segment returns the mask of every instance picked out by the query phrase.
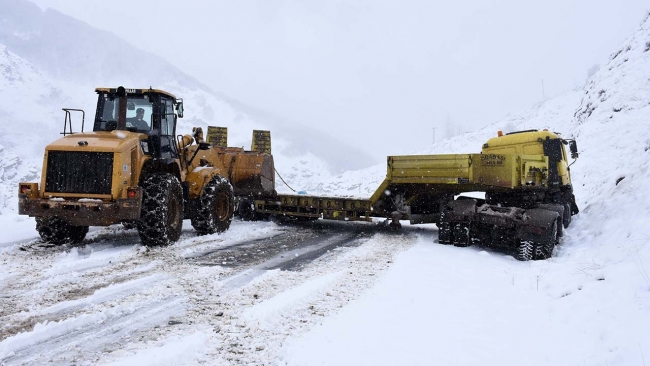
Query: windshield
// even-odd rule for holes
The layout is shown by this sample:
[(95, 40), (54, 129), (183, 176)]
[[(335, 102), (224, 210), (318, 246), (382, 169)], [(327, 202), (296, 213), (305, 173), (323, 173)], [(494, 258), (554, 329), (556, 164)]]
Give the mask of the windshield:
[[(135, 131), (144, 132), (151, 130), (153, 108), (152, 104), (149, 100), (147, 95), (131, 95), (126, 98), (127, 104), (126, 114), (125, 118), (126, 122), (126, 129)], [(94, 131), (110, 131), (116, 129), (117, 125), (119, 110), (119, 99), (113, 95), (105, 94), (100, 94), (98, 102), (96, 119), (95, 117)]]

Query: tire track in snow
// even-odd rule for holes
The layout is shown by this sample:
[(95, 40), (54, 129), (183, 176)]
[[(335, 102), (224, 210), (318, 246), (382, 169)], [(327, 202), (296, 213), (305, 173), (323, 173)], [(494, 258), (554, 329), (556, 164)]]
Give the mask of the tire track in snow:
[[(18, 363), (93, 363), (119, 357), (115, 350), (136, 350), (151, 347), (151, 342), (173, 335), (186, 335), (207, 327), (213, 330), (212, 343), (222, 345), (208, 352), (209, 363), (223, 364), (252, 362), (268, 363), (288, 336), (306, 328), (358, 296), (386, 268), (394, 255), (410, 245), (414, 230), (408, 227), (405, 234), (387, 235), (375, 225), (363, 223), (328, 223), (280, 227), (272, 223), (253, 223), (233, 222), (231, 230), (221, 235), (199, 237), (184, 231), (179, 243), (166, 247), (146, 248), (138, 245), (135, 233), (119, 235), (113, 243), (100, 231), (83, 246), (50, 248), (28, 252), (16, 250), (2, 254), (2, 260), (14, 263), (9, 270), (16, 280), (8, 285), (17, 299), (8, 314), (14, 322), (18, 311), (29, 310), (33, 315), (44, 309), (56, 309), (28, 332), (18, 334), (0, 341), (0, 359)], [(277, 332), (269, 331), (266, 326), (254, 324), (243, 312), (287, 290), (341, 269), (343, 274), (294, 306), (279, 310)], [(197, 265), (197, 260), (229, 252), (245, 257), (244, 253), (259, 249), (263, 251), (255, 258), (227, 267), (222, 265), (206, 266)], [(122, 286), (160, 273), (168, 274), (168, 280), (144, 283), (113, 298), (92, 299), (94, 294), (107, 294), (111, 284)], [(232, 290), (222, 280), (247, 271), (259, 273)], [(260, 249), (260, 243), (277, 241), (282, 234), (288, 238), (285, 246), (280, 245), (273, 250)], [(132, 324), (118, 320), (132, 313)], [(0, 308), (4, 307), (6, 299), (0, 297)], [(23, 344), (18, 346), (16, 339), (22, 339)]]
[(120, 344), (124, 339), (141, 336), (140, 332), (163, 322), (171, 316), (176, 315), (183, 312), (185, 308), (184, 299), (171, 297), (142, 302), (141, 306), (135, 307), (131, 304), (123, 305), (93, 313), (84, 314), (58, 322), (48, 323), (39, 327), (29, 334), (19, 334), (0, 343), (0, 355), (6, 355), (0, 361), (10, 363), (32, 363), (37, 364), (66, 362), (72, 364), (80, 360), (97, 359), (99, 354), (112, 346), (118, 349)]
[[(363, 239), (359, 246), (337, 248), (328, 255), (318, 257), (309, 262), (299, 271), (274, 270), (263, 272), (257, 278), (242, 286), (231, 289), (221, 281), (221, 288), (215, 287), (213, 278), (207, 273), (193, 282), (197, 296), (202, 301), (188, 310), (187, 318), (199, 323), (209, 324), (215, 333), (217, 348), (205, 355), (214, 364), (271, 364), (285, 341), (290, 336), (304, 332), (354, 299), (374, 284), (384, 270), (388, 269), (395, 256), (415, 243), (417, 236), (411, 233), (394, 235), (378, 233)], [(277, 296), (282, 296), (286, 291), (304, 285), (309, 287), (312, 280), (317, 288), (297, 302), (275, 311), (267, 323), (260, 322), (250, 315), (258, 307), (263, 308)], [(207, 296), (205, 289), (220, 290), (220, 297)], [(326, 275), (332, 280), (318, 282)]]

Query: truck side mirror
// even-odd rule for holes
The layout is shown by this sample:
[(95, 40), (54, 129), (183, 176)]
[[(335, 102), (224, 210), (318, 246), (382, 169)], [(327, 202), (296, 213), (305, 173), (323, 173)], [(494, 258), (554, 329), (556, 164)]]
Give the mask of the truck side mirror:
[(577, 144), (575, 140), (571, 140), (569, 143), (571, 154), (572, 159), (577, 159), (579, 155), (578, 152)]

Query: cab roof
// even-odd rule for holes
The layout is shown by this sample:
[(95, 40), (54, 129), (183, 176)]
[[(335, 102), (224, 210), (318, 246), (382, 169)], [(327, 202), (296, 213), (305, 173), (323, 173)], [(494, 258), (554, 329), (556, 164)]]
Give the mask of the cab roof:
[[(163, 90), (158, 89), (146, 88), (137, 89), (129, 88), (124, 88), (128, 94), (137, 94), (156, 93), (164, 95), (173, 98), (175, 101), (177, 98), (172, 94)], [(118, 88), (97, 88), (94, 90), (98, 93), (117, 93)]]
[(547, 131), (527, 130), (529, 131), (524, 131), (512, 133), (497, 137), (492, 138), (487, 141), (486, 147), (496, 147), (527, 143), (546, 140), (547, 137), (551, 139), (556, 139), (560, 137), (553, 132)]

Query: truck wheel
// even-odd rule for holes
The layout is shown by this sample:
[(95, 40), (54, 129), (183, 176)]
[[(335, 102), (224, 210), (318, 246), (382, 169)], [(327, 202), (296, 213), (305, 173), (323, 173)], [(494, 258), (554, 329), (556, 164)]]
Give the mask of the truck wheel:
[(36, 229), (44, 242), (54, 244), (78, 243), (84, 239), (88, 231), (88, 226), (75, 226), (68, 224), (64, 219), (53, 217), (38, 217), (36, 220)]
[(143, 196), (141, 218), (138, 224), (138, 231), (142, 244), (148, 246), (167, 245), (178, 240), (180, 236), (182, 228), (183, 201), (181, 184), (176, 177), (170, 174), (153, 174), (146, 178), (142, 184), (143, 192)]
[(470, 232), (469, 226), (459, 223), (455, 223), (453, 226), (453, 245), (459, 247), (466, 247), (472, 244), (470, 235), (469, 230)]
[(538, 241), (535, 244), (535, 259), (542, 260), (550, 258), (558, 240), (558, 225), (559, 220), (555, 220), (546, 235), (540, 237)]
[(533, 259), (534, 249), (534, 244), (532, 241), (526, 240), (519, 240), (519, 244), (517, 248), (517, 253), (515, 257), (517, 260), (524, 261), (528, 261)]
[(438, 242), (441, 244), (452, 244), (453, 236), (452, 230), (452, 226), (450, 223), (446, 222), (440, 222), (438, 225)]
[(571, 215), (571, 207), (569, 203), (565, 203), (564, 205), (563, 222), (563, 226), (564, 228), (568, 228), (572, 220)]
[(447, 209), (446, 207), (441, 211), (439, 222), (437, 223), (438, 231), (438, 242), (445, 245), (452, 244), (453, 240), (453, 227), (451, 223), (446, 220)]
[(199, 235), (218, 233), (226, 231), (229, 227), (233, 218), (234, 208), (234, 200), (232, 187), (226, 179), (220, 176), (215, 176), (204, 188), (200, 198), (200, 206), (196, 215), (191, 221), (192, 225)]

